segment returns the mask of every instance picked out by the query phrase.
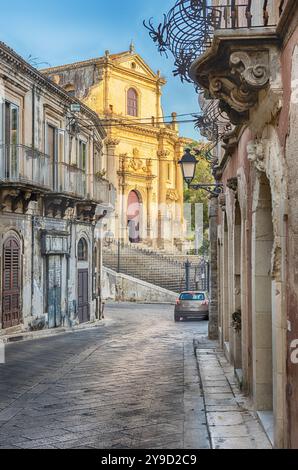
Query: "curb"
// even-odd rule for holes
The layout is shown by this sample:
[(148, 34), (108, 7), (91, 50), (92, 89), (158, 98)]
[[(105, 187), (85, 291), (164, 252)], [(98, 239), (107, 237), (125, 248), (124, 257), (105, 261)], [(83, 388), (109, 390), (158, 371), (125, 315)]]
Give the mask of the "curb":
[(33, 340), (51, 337), (57, 336), (65, 334), (74, 333), (95, 328), (107, 326), (113, 320), (105, 320), (107, 319), (85, 324), (72, 327), (61, 327), (53, 329), (47, 329), (39, 331), (29, 332), (21, 332), (16, 334), (6, 335), (0, 336), (0, 342), (5, 344), (9, 344), (13, 343)]

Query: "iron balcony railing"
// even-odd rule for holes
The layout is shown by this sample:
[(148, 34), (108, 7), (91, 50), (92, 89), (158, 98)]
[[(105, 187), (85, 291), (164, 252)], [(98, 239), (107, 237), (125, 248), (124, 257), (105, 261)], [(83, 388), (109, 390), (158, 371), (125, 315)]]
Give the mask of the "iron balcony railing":
[[(59, 163), (57, 166), (57, 175), (54, 175), (54, 190), (60, 193), (65, 193), (72, 196), (76, 197), (85, 198), (87, 193), (86, 182), (86, 175), (85, 171), (77, 167), (77, 166), (64, 163)], [(55, 179), (59, 183), (55, 185)]]
[(209, 0), (176, 0), (173, 7), (164, 17), (163, 21), (156, 28), (151, 18), (147, 24), (144, 20), (144, 25), (149, 31), (149, 35), (156, 44), (160, 53), (167, 55), (168, 51), (174, 56), (175, 62), (175, 68), (173, 72), (175, 76), (179, 75), (182, 81), (193, 82), (188, 73), (190, 66), (197, 57), (201, 55), (211, 46), (215, 31), (222, 29), (237, 29), (270, 26), (275, 26), (275, 19), (270, 17), (270, 12), (273, 11), (271, 4), (273, 0), (226, 0), (226, 2), (220, 2)]
[(15, 183), (24, 184), (49, 190), (52, 190), (52, 165), (50, 157), (44, 154), (39, 151), (23, 145), (0, 145), (0, 181), (3, 183)]
[(93, 185), (93, 199), (100, 203), (107, 204), (111, 204), (109, 205), (115, 206), (116, 200), (116, 190), (113, 185), (109, 183), (110, 182), (98, 176), (94, 176)]

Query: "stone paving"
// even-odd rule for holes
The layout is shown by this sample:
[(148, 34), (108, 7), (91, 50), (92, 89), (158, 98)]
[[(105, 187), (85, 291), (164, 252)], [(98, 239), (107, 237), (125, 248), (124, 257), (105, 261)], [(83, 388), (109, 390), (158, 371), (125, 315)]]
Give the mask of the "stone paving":
[(202, 339), (195, 342), (197, 359), (204, 398), (208, 428), (210, 435), (212, 448), (217, 449), (270, 449), (271, 445), (264, 431), (255, 414), (250, 408), (250, 404), (239, 390), (234, 374), (233, 368), (229, 364), (221, 351), (217, 350), (213, 343)]
[(0, 448), (84, 448), (111, 449), (115, 448), (182, 449), (191, 448), (195, 449), (210, 448), (210, 443), (206, 423), (206, 417), (193, 346), (193, 336), (207, 334), (207, 322), (189, 323), (173, 323), (173, 306), (165, 305), (143, 306), (131, 304), (107, 306), (105, 326), (42, 339), (7, 345), (6, 350), (7, 363), (0, 366)]

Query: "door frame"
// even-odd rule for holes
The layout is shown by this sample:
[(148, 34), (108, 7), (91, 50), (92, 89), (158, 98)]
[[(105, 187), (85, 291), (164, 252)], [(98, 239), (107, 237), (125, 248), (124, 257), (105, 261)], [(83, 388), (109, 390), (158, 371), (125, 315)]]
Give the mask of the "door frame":
[[(1, 309), (0, 316), (2, 328), (3, 329), (18, 325), (22, 323), (22, 242), (18, 237), (13, 234), (8, 234), (3, 241), (1, 249), (2, 261), (1, 266), (2, 270), (1, 279)], [(5, 257), (5, 246), (8, 242), (14, 240), (18, 247), (19, 254), (18, 259), (18, 315), (17, 322), (14, 322), (9, 325), (4, 324), (4, 295), (5, 289), (4, 289)]]
[[(90, 321), (90, 313), (89, 292), (89, 268), (83, 268), (77, 270), (77, 289), (78, 294), (77, 296), (78, 314), (79, 324), (84, 323)], [(80, 305), (79, 301), (80, 283), (80, 274), (86, 274), (87, 286), (87, 299), (86, 303), (83, 303), (82, 306), (87, 306), (87, 318), (85, 321), (84, 316), (80, 317)]]

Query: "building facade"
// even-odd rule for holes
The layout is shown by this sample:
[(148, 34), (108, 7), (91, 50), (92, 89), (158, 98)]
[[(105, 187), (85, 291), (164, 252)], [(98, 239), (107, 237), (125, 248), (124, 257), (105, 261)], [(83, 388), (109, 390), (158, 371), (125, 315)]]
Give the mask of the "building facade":
[(165, 122), (161, 103), (162, 87), (166, 84), (159, 72), (153, 72), (131, 45), (130, 50), (119, 54), (111, 54), (107, 50), (104, 57), (83, 62), (48, 69), (43, 71), (54, 82), (58, 84), (71, 94), (76, 96), (97, 113), (103, 120), (107, 134), (105, 145), (105, 157), (102, 161), (101, 170), (117, 189), (118, 196), (114, 228), (115, 236), (125, 241), (136, 243), (142, 242), (157, 248), (175, 250), (181, 247), (183, 220), (183, 181), (177, 164), (188, 140), (179, 137), (177, 121), (175, 113)]
[[(214, 154), (214, 174), (218, 182), (223, 184), (223, 192), (217, 200), (217, 231), (212, 232), (217, 241), (213, 245), (212, 277), (217, 285), (218, 317), (218, 333), (220, 342), (244, 390), (249, 396), (275, 447), (282, 448), (298, 448), (298, 322), (297, 318), (298, 300), (298, 253), (297, 249), (298, 205), (297, 177), (298, 85), (298, 17), (297, 2), (292, 0), (244, 1), (225, 2), (213, 1), (213, 18), (217, 18), (216, 26), (210, 24), (211, 42), (191, 65), (190, 75), (209, 100), (205, 109), (206, 117), (211, 106), (215, 104), (219, 107), (217, 130), (214, 140), (217, 144)], [(214, 221), (214, 201), (212, 217)]]
[(96, 174), (101, 165), (103, 142), (106, 134), (96, 114), (73, 98), (58, 86), (54, 84), (4, 44), (0, 43), (0, 262), (0, 327), (2, 333), (20, 329), (31, 330), (74, 325), (95, 319), (99, 314), (100, 274), (96, 269), (96, 246), (94, 236), (96, 216), (100, 217), (104, 209), (112, 207), (114, 195), (113, 186)]

